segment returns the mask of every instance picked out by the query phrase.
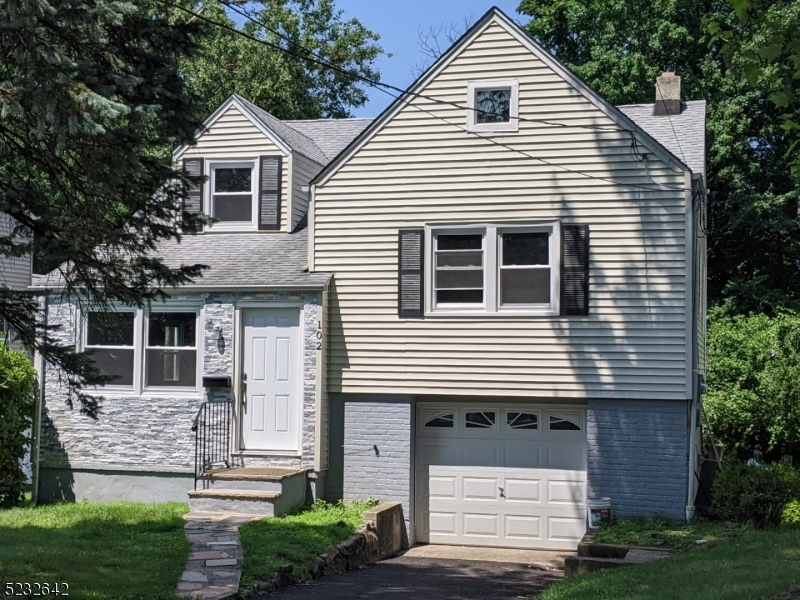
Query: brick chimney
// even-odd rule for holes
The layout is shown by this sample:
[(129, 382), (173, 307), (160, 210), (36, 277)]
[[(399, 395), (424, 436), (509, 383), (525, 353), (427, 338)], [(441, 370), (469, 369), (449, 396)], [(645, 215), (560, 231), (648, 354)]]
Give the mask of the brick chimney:
[(681, 97), (681, 77), (676, 76), (674, 72), (665, 72), (657, 78), (656, 85), (656, 95), (654, 109), (654, 116), (678, 115), (682, 112)]

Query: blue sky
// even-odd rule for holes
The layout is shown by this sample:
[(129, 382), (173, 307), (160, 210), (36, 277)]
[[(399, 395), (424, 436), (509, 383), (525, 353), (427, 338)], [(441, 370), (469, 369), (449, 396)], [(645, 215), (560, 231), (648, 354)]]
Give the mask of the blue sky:
[[(382, 81), (404, 88), (414, 81), (413, 68), (425, 58), (420, 51), (418, 43), (418, 31), (420, 27), (426, 30), (430, 27), (453, 21), (460, 21), (469, 16), (475, 21), (494, 5), (516, 20), (521, 17), (515, 12), (521, 0), (402, 0), (398, 1), (378, 0), (337, 0), (337, 6), (345, 12), (345, 18), (357, 18), (367, 27), (381, 36), (380, 44), (391, 57), (381, 56), (377, 62)], [(369, 89), (370, 101), (364, 108), (353, 110), (356, 117), (376, 117), (392, 99), (387, 95), (375, 89)]]

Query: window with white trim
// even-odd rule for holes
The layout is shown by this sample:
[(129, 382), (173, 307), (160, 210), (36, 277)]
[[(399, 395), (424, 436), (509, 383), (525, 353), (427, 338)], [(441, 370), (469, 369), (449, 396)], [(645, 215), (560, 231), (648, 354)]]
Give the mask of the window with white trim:
[(239, 162), (210, 162), (210, 216), (217, 220), (211, 229), (249, 229), (257, 227), (258, 206), (257, 201), (257, 175), (254, 161), (243, 161)]
[(200, 357), (199, 352), (200, 309), (179, 308), (147, 312), (141, 309), (124, 308), (111, 311), (89, 311), (85, 316), (83, 339), (83, 349), (89, 353), (101, 374), (113, 378), (101, 389), (124, 390), (134, 394), (163, 391), (174, 392), (197, 392), (199, 388)]
[(149, 313), (147, 320), (147, 328), (144, 369), (145, 375), (145, 388), (169, 387), (195, 388), (197, 379), (197, 324), (198, 316), (196, 312), (159, 312)]
[(112, 378), (106, 385), (116, 387), (134, 387), (135, 359), (135, 338), (136, 312), (132, 310), (123, 310), (112, 312), (89, 312), (86, 316), (86, 333), (84, 350), (91, 355), (95, 365), (102, 375)]
[(449, 233), (443, 232), (435, 236), (434, 257), (434, 288), (435, 302), (437, 306), (483, 305), (484, 299), (484, 233), (457, 232)]
[(517, 80), (503, 80), (499, 81), (489, 81), (469, 82), (468, 87), (468, 116), (467, 120), (468, 130), (476, 132), (509, 131), (514, 132), (518, 130), (519, 120), (519, 85)]
[(433, 227), (426, 229), (426, 247), (430, 249), (426, 263), (427, 277), (426, 312), (431, 315), (439, 313), (467, 314), (471, 313), (553, 315), (558, 314), (560, 285), (559, 271), (560, 228), (558, 222), (545, 224)]

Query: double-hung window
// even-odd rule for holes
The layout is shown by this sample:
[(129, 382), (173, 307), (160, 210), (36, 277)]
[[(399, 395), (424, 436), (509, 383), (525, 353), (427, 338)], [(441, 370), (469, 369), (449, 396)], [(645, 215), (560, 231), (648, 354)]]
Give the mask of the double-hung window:
[(135, 342), (137, 315), (135, 310), (120, 310), (112, 312), (89, 312), (86, 317), (85, 338), (84, 350), (90, 353), (96, 367), (101, 374), (112, 378), (107, 385), (113, 387), (133, 388), (135, 380), (136, 344)]
[(447, 233), (443, 232), (435, 236), (434, 261), (434, 286), (435, 302), (437, 306), (451, 306), (455, 308), (467, 306), (482, 306), (484, 302), (484, 233), (460, 232)]
[(151, 312), (147, 318), (147, 329), (145, 353), (145, 388), (175, 387), (195, 388), (197, 379), (197, 312)]
[(553, 315), (557, 315), (560, 289), (559, 270), (560, 227), (558, 223), (524, 225), (445, 226), (428, 228), (426, 247), (430, 249), (426, 270), (428, 275), (426, 313), (431, 314), (473, 314), (477, 313)]
[(91, 311), (86, 314), (84, 330), (84, 350), (90, 353), (96, 367), (101, 374), (112, 378), (105, 386), (111, 390), (124, 390), (132, 394), (147, 393), (184, 393), (198, 391), (200, 313), (199, 309), (156, 310), (149, 312), (139, 309), (126, 309), (108, 311)]
[(251, 161), (241, 162), (210, 162), (210, 216), (218, 221), (210, 229), (227, 230), (256, 229), (258, 212), (256, 191), (257, 181), (255, 163)]

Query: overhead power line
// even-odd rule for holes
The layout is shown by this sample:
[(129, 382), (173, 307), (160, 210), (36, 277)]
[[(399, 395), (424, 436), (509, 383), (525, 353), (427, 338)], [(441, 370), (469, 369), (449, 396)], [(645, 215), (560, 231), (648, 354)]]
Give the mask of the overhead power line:
[[(407, 99), (408, 96), (426, 99), (435, 103), (456, 107), (461, 110), (478, 110), (463, 105), (403, 89), (393, 85), (372, 79), (331, 64), (314, 55), (312, 51), (298, 44), (287, 36), (276, 31), (247, 13), (223, 0), (217, 0), (221, 4), (287, 42), (302, 47), (306, 54), (300, 53), (292, 49), (251, 35), (235, 27), (216, 21), (182, 6), (163, 0), (163, 4), (176, 8), (198, 19), (254, 42), (284, 53), (296, 58), (337, 72), (360, 81), (384, 93), (453, 127), (528, 158), (569, 173), (630, 188), (651, 191), (684, 191), (684, 187), (652, 183), (640, 183), (636, 184), (621, 182), (610, 178), (594, 175), (565, 167), (535, 156), (504, 143), (470, 130), (448, 120)], [(543, 120), (518, 117), (520, 121), (540, 123), (561, 127), (574, 127), (615, 132), (636, 133), (628, 129), (604, 129), (600, 126), (588, 126), (574, 125)], [(396, 91), (401, 95), (394, 95), (388, 90)]]

